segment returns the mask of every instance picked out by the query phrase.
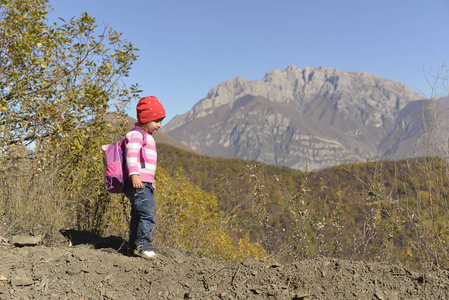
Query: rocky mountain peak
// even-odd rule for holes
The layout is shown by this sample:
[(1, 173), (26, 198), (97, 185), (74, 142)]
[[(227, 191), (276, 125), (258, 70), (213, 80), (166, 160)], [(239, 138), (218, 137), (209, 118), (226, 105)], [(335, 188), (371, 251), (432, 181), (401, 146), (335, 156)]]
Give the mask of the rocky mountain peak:
[[(266, 73), (261, 80), (246, 80), (240, 76), (226, 81), (211, 89), (205, 98), (200, 101), (186, 114), (175, 116), (162, 130), (199, 152), (210, 155), (261, 160), (266, 162), (291, 166), (294, 156), (306, 153), (312, 157), (318, 157), (324, 152), (334, 157), (325, 159), (326, 162), (316, 164), (316, 168), (338, 163), (350, 152), (349, 148), (357, 148), (357, 159), (368, 156), (377, 150), (382, 134), (387, 133), (394, 129), (398, 114), (407, 104), (424, 98), (419, 94), (414, 92), (404, 84), (366, 73), (348, 72), (324, 67), (300, 69), (294, 66), (289, 66), (283, 70), (276, 69)], [(267, 144), (277, 142), (283, 142), (278, 148)], [(268, 125), (267, 120), (278, 120)], [(186, 129), (195, 126), (195, 131)], [(257, 138), (258, 134), (265, 138)], [(268, 155), (267, 151), (275, 152)], [(238, 109), (234, 107), (239, 102)]]

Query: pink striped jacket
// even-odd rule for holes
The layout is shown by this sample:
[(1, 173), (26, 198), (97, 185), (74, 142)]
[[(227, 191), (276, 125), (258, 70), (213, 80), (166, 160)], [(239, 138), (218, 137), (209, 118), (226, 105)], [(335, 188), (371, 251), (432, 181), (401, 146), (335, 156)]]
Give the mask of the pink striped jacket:
[[(146, 144), (142, 150), (144, 139), (141, 131), (132, 130), (126, 134), (125, 139), (126, 147), (125, 152), (127, 169), (129, 176), (135, 174), (139, 174), (142, 182), (147, 182), (154, 183), (157, 160), (156, 144), (154, 139), (151, 134), (146, 133)], [(136, 127), (142, 128), (140, 124), (136, 123)]]

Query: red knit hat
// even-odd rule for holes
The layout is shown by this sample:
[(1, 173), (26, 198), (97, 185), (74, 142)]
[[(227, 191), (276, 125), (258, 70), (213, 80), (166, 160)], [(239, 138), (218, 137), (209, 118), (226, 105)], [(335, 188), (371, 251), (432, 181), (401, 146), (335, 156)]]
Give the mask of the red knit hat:
[(142, 97), (136, 106), (138, 123), (142, 124), (162, 118), (165, 118), (165, 109), (156, 97), (152, 96), (148, 97)]

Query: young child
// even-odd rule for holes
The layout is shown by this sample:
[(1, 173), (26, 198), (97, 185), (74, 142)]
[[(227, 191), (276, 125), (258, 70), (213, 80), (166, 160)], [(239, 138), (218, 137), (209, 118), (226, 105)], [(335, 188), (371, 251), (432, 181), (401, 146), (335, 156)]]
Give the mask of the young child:
[[(133, 255), (135, 250), (137, 255), (147, 258), (156, 257), (152, 244), (151, 232), (156, 223), (156, 208), (153, 194), (155, 189), (154, 185), (154, 181), (157, 159), (156, 145), (152, 134), (158, 130), (161, 126), (161, 122), (165, 117), (165, 109), (156, 97), (152, 96), (148, 97), (143, 97), (138, 103), (136, 108), (138, 122), (133, 130), (127, 133), (125, 137), (126, 147), (125, 151), (127, 168), (129, 176), (125, 183), (124, 193), (131, 202), (131, 215), (128, 246), (128, 253)], [(144, 144), (144, 133), (146, 136), (146, 144)]]

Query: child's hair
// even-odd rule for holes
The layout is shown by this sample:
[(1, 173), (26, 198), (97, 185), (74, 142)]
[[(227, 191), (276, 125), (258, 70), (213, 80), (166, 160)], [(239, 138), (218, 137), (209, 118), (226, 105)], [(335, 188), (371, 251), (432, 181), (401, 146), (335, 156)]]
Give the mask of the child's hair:
[(159, 101), (155, 96), (145, 97), (141, 98), (136, 107), (138, 123), (143, 124), (148, 122), (157, 120), (165, 117), (165, 109)]

